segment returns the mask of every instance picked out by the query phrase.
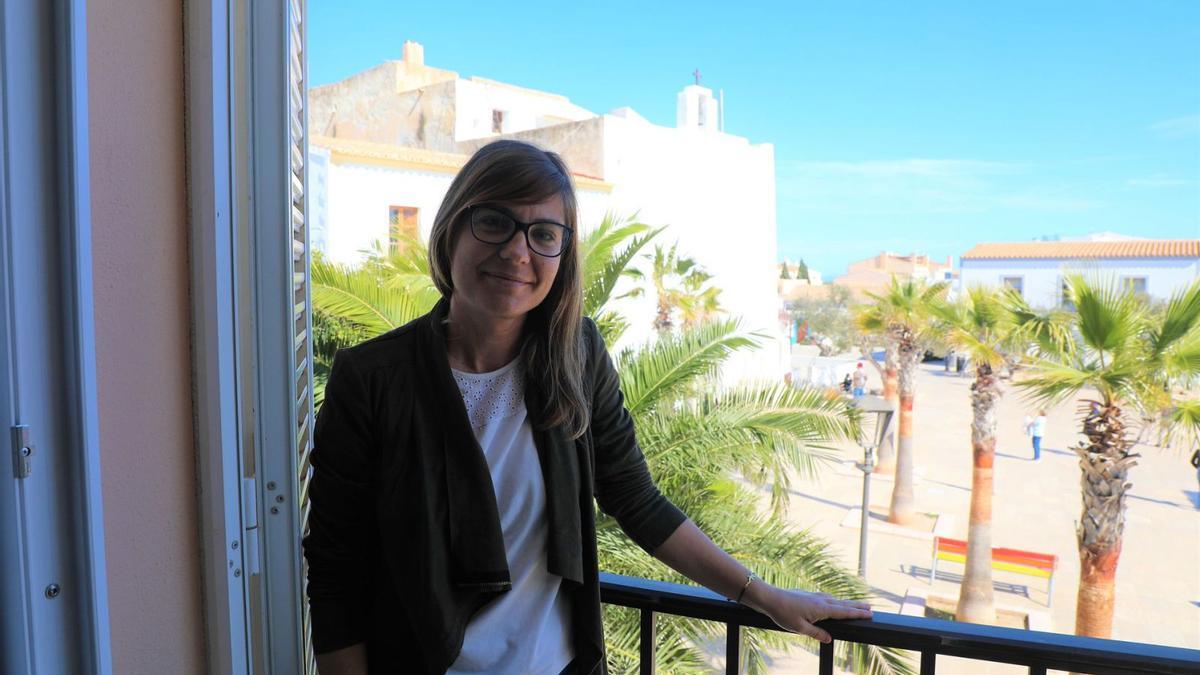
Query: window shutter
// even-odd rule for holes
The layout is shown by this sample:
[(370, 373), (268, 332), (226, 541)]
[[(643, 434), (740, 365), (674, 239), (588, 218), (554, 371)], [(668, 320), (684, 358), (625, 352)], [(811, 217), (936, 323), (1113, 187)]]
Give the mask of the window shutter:
[[(295, 398), (295, 432), (293, 449), (296, 453), (299, 523), (302, 536), (307, 534), (310, 505), (308, 495), (311, 472), (312, 429), (314, 420), (311, 334), (310, 249), (307, 217), (306, 182), (307, 139), (305, 26), (302, 0), (288, 0), (287, 9), (288, 134), (290, 213), (292, 244), (292, 308), (293, 348), (292, 357)], [(301, 593), (301, 604), (304, 674), (316, 674), (315, 661), (312, 647), (310, 611), (305, 598)], [(304, 568), (300, 578), (304, 584), (308, 574)]]

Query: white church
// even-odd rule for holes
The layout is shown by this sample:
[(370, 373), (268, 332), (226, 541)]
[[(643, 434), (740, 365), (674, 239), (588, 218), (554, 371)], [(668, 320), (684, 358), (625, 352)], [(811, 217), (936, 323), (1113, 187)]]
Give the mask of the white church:
[[(331, 260), (353, 264), (374, 246), (387, 247), (392, 231), (427, 237), (439, 204), (455, 173), (475, 149), (497, 138), (521, 138), (562, 154), (572, 169), (579, 194), (581, 227), (595, 227), (607, 212), (637, 216), (642, 223), (667, 227), (656, 243), (679, 243), (679, 250), (711, 272), (726, 310), (742, 319), (743, 328), (771, 336), (764, 349), (731, 365), (725, 376), (777, 379), (786, 369), (786, 344), (778, 319), (774, 148), (723, 132), (722, 106), (710, 89), (693, 83), (678, 93), (675, 127), (654, 125), (628, 107), (599, 115), (571, 103), (566, 97), (425, 66), (422, 45), (406, 41), (402, 60), (387, 62), (339, 82), (310, 89), (310, 208), (313, 245)], [(646, 340), (652, 335), (653, 296), (626, 300), (621, 308), (632, 324), (620, 347)]]

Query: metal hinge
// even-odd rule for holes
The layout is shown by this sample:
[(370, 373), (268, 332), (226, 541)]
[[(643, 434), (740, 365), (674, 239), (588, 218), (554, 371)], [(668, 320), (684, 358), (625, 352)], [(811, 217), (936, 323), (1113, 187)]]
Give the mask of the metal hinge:
[(26, 425), (11, 426), (13, 458), (14, 477), (20, 479), (30, 477), (32, 470), (32, 457), (35, 449), (30, 441), (30, 427)]
[(257, 516), (257, 482), (255, 478), (242, 478), (242, 485), (244, 541), (244, 563), (247, 575), (256, 575), (260, 572), (259, 549), (259, 532)]

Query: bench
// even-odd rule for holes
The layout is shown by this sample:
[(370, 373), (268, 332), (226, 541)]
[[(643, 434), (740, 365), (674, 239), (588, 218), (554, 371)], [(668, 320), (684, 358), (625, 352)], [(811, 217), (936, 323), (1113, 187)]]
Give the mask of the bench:
[[(1057, 566), (1057, 555), (1008, 548), (993, 547), (992, 552), (992, 569), (1048, 579), (1047, 598), (1047, 607), (1051, 605), (1053, 594), (1053, 576)], [(934, 582), (939, 560), (962, 564), (966, 563), (967, 541), (939, 536), (934, 538), (933, 557), (930, 573), (930, 585)]]

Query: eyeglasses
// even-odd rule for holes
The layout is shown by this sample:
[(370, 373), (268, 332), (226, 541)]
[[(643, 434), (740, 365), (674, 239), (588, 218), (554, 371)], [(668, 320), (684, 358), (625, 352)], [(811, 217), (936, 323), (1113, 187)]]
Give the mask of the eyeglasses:
[(473, 205), (467, 208), (472, 235), (480, 242), (497, 245), (507, 244), (518, 231), (522, 231), (525, 236), (528, 248), (535, 253), (544, 257), (556, 257), (562, 254), (573, 230), (563, 224), (547, 220), (539, 220), (528, 223), (520, 221), (513, 213), (501, 207), (488, 205)]

